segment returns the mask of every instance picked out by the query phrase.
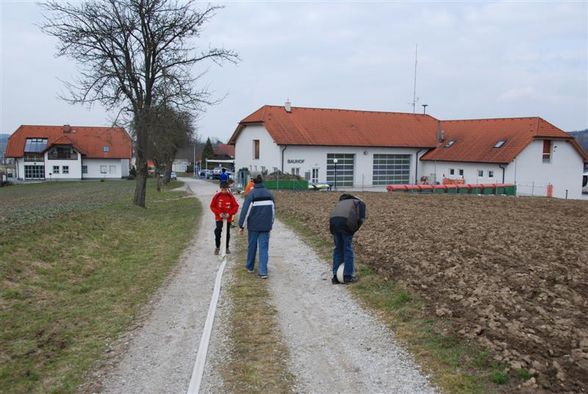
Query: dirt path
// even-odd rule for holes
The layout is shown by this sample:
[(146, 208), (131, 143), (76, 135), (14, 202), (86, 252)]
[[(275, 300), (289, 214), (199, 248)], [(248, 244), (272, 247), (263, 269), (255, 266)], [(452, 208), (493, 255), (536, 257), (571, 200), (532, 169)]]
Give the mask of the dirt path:
[(392, 333), (363, 309), (352, 299), (344, 285), (331, 285), (329, 267), (288, 228), (277, 221), (271, 234), (270, 247), (270, 278), (268, 282), (278, 314), (280, 326), (291, 353), (291, 371), (297, 378), (296, 392), (317, 393), (392, 393), (425, 393), (434, 391), (406, 353), (395, 344)]
[[(120, 361), (100, 379), (102, 383), (98, 390), (107, 393), (183, 393), (187, 391), (214, 286), (214, 281), (220, 262), (212, 253), (214, 243), (212, 231), (214, 224), (212, 215), (209, 215), (208, 202), (217, 189), (215, 185), (207, 182), (189, 181), (187, 183), (200, 199), (203, 205), (203, 215), (195, 238), (183, 255), (179, 266), (167, 285), (160, 289), (146, 312), (147, 317), (139, 327), (129, 334), (124, 355)], [(216, 379), (209, 377), (208, 381)]]
[[(391, 332), (355, 303), (344, 285), (333, 286), (325, 273), (328, 268), (303, 241), (281, 223), (276, 222), (270, 241), (270, 277), (267, 281), (274, 305), (278, 311), (279, 326), (291, 353), (290, 369), (296, 380), (295, 392), (311, 393), (345, 393), (370, 392), (425, 393), (434, 391), (407, 354), (396, 346)], [(181, 263), (168, 284), (158, 292), (142, 325), (129, 335), (124, 354), (119, 362), (99, 379), (98, 391), (109, 393), (185, 393), (188, 388), (214, 285), (215, 276), (220, 263), (216, 256), (212, 256), (213, 234), (213, 219), (208, 210), (208, 203), (216, 188), (212, 183), (197, 180), (183, 179), (203, 204), (203, 215), (195, 240), (183, 255)], [(223, 392), (222, 380), (216, 370), (216, 366), (222, 366), (230, 350), (225, 339), (227, 315), (230, 311), (230, 302), (222, 290), (211, 340), (201, 392)], [(229, 259), (227, 269), (234, 264), (245, 265)], [(223, 285), (231, 278), (225, 275)]]

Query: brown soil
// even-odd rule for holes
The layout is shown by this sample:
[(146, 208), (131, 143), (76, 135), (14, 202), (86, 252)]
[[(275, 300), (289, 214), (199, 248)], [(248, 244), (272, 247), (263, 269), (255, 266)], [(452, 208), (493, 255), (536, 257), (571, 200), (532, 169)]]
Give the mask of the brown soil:
[[(356, 193), (368, 206), (368, 220), (354, 238), (357, 260), (371, 266), (381, 274), (403, 283), (426, 301), (432, 313), (448, 321), (463, 338), (474, 339), (491, 351), (494, 359), (510, 365), (512, 372), (524, 368), (534, 376), (536, 383), (526, 389), (554, 392), (585, 392), (588, 387), (588, 201), (568, 201), (555, 199), (489, 196), (423, 195), (380, 193)], [(340, 193), (302, 192), (276, 192), (277, 211), (294, 215), (327, 240), (330, 236), (328, 229), (328, 216)]]

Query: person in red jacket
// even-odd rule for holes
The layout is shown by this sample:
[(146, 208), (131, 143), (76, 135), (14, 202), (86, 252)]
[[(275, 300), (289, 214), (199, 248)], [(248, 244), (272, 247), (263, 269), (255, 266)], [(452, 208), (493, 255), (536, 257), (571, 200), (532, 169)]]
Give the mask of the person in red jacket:
[(234, 216), (238, 211), (239, 205), (232, 193), (230, 191), (228, 183), (224, 182), (220, 184), (221, 189), (213, 197), (210, 204), (210, 208), (215, 215), (216, 226), (214, 231), (215, 237), (215, 243), (216, 247), (214, 251), (214, 255), (218, 255), (220, 251), (222, 229), (223, 227), (223, 219), (226, 219), (227, 223), (226, 254), (230, 254), (229, 244), (231, 223), (232, 223)]

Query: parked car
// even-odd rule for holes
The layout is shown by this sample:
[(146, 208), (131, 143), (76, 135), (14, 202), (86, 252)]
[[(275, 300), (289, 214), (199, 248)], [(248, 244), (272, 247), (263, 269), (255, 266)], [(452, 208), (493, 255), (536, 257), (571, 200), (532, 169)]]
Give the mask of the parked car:
[(206, 169), (199, 171), (199, 177), (207, 179), (212, 179), (213, 174), (212, 170)]
[(177, 180), (177, 175), (175, 171), (171, 171), (170, 178), (170, 180)]
[(219, 168), (216, 168), (212, 170), (212, 179), (220, 179), (220, 175), (222, 171), (222, 169), (224, 168), (226, 171), (226, 172), (230, 179), (231, 178), (232, 172), (228, 169), (223, 167), (223, 168)]
[(322, 191), (330, 191), (331, 189), (331, 185), (327, 183), (310, 183), (308, 184), (308, 188), (309, 190)]

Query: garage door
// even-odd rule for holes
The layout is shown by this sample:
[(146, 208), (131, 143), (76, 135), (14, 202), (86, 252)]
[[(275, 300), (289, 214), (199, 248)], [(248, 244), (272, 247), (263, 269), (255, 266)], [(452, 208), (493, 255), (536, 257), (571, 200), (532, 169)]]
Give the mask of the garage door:
[[(354, 154), (327, 154), (327, 182), (332, 185), (337, 187), (342, 186), (353, 187), (354, 163)], [(338, 161), (335, 163), (335, 159)]]
[(408, 184), (410, 176), (410, 167), (411, 155), (391, 154), (374, 154), (373, 159), (373, 185), (404, 184)]

